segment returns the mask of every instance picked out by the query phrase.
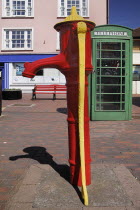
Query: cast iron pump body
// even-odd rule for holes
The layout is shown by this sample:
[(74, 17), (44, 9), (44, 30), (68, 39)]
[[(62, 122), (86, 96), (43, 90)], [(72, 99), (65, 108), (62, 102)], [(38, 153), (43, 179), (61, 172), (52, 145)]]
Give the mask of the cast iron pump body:
[(90, 31), (94, 29), (95, 25), (93, 22), (85, 20), (85, 19), (75, 13), (74, 9), (72, 14), (66, 18), (63, 22), (57, 23), (54, 27), (60, 34), (60, 54), (56, 56), (49, 58), (37, 60), (32, 63), (25, 63), (25, 69), (22, 75), (26, 77), (32, 78), (36, 75), (37, 71), (43, 68), (57, 68), (61, 73), (65, 75), (66, 79), (67, 93), (67, 97), (68, 119), (67, 117), (68, 125), (69, 147), (70, 178), (71, 185), (75, 185), (82, 186), (81, 179), (80, 159), (79, 148), (79, 137), (78, 132), (79, 134), (78, 121), (78, 110), (79, 72), (79, 52), (77, 26), (78, 22), (85, 22), (87, 29), (85, 39), (85, 88), (84, 111), (84, 135), (85, 143), (84, 141), (85, 151), (85, 165), (86, 181), (86, 185), (90, 185), (91, 181), (90, 164), (91, 160), (90, 155), (90, 147), (89, 126), (88, 103), (88, 76), (91, 72), (93, 68), (91, 62), (91, 38)]

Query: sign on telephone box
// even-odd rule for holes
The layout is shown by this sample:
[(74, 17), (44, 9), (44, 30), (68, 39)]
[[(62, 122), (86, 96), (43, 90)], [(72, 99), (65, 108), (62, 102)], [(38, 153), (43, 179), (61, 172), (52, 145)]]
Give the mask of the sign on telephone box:
[(90, 92), (90, 120), (130, 120), (132, 113), (132, 30), (128, 28), (120, 26), (110, 25), (104, 25), (102, 26), (97, 26), (92, 33), (92, 45), (93, 63), (94, 69), (93, 73), (89, 77), (90, 88), (89, 94)]

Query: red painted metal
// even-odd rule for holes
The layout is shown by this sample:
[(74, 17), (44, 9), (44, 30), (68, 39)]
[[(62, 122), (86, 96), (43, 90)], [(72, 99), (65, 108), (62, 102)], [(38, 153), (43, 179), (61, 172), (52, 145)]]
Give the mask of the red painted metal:
[[(78, 21), (70, 21), (64, 22), (59, 23), (54, 26), (55, 29), (60, 32), (60, 54), (56, 56), (49, 58), (38, 60), (32, 63), (25, 63), (25, 69), (22, 75), (31, 78), (35, 76), (37, 71), (43, 68), (56, 68), (60, 70), (66, 77), (67, 94), (68, 119), (67, 117), (68, 124), (69, 146), (69, 152), (70, 174), (70, 180), (71, 184), (81, 186), (81, 182), (80, 159), (79, 149), (78, 120), (78, 96), (79, 78), (78, 80), (79, 74), (79, 60), (77, 26)], [(95, 24), (89, 21), (83, 21), (81, 22), (85, 22), (88, 30), (86, 34), (86, 47), (85, 45), (86, 50), (85, 55), (86, 53), (86, 66), (85, 70), (86, 72), (85, 83), (86, 81), (85, 90), (85, 109), (84, 107), (85, 113), (84, 121), (85, 135), (85, 157), (86, 179), (86, 185), (90, 185), (91, 181), (90, 164), (91, 160), (90, 155), (90, 149), (89, 126), (88, 103), (88, 74), (92, 71), (91, 56), (91, 38), (90, 31), (94, 29)]]

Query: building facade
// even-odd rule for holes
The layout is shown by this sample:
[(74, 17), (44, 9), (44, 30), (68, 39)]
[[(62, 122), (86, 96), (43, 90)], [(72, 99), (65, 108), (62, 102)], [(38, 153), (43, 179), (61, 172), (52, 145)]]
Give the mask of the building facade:
[(133, 94), (140, 94), (140, 28), (136, 28), (138, 29), (134, 29), (133, 32)]
[(76, 6), (78, 13), (86, 19), (93, 21), (98, 25), (107, 24), (108, 14), (108, 1), (106, 0), (53, 0), (49, 1), (49, 7), (47, 0), (2, 0), (2, 7), (0, 7), (0, 71), (2, 71), (2, 88), (21, 88), (25, 92), (30, 92), (35, 84), (49, 84), (54, 83), (61, 84), (65, 84), (65, 78), (58, 70), (54, 69), (43, 69), (39, 71), (35, 78), (31, 79), (22, 77), (22, 72), (24, 68), (24, 62), (32, 62), (38, 59), (50, 57), (55, 55), (59, 53), (59, 34), (54, 30), (53, 26), (57, 23), (62, 21), (66, 16), (70, 14), (71, 7)]

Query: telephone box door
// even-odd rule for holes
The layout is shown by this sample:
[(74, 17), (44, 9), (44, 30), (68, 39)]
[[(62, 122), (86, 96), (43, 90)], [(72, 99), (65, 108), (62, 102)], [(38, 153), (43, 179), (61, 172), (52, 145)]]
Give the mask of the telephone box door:
[(104, 39), (93, 39), (93, 64), (95, 72), (92, 74), (91, 78), (92, 88), (91, 93), (92, 95), (90, 103), (91, 103), (91, 120), (126, 120), (130, 119), (130, 111), (129, 94), (131, 90), (130, 85), (130, 78), (129, 57), (130, 57), (129, 53), (129, 40)]

